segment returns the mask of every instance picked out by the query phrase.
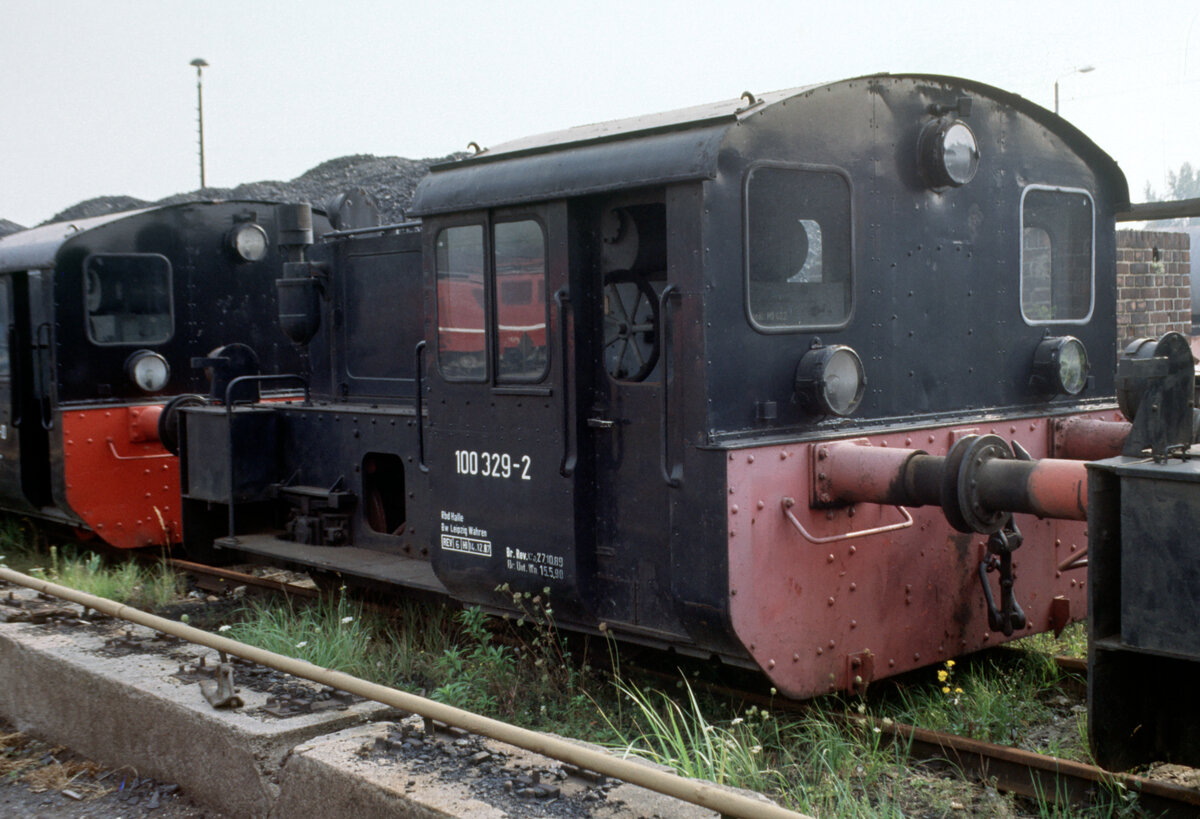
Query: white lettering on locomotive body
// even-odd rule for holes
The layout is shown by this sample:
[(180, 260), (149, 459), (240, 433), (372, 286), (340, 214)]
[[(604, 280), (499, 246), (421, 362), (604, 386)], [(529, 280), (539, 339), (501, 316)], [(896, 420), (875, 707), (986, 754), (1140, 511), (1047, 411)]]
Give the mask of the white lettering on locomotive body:
[(517, 548), (505, 547), (506, 567), (510, 570), (532, 575), (541, 578), (549, 580), (563, 580), (565, 576), (565, 560), (563, 556), (536, 552), (528, 552)]
[(528, 454), (516, 455), (502, 453), (468, 450), (455, 450), (455, 473), (465, 475), (509, 479), (531, 480), (530, 469), (533, 462)]
[(466, 524), (464, 517), (461, 513), (442, 510), (440, 516), (442, 522), (440, 526), (440, 548), (444, 550), (483, 557), (492, 557), (492, 545), (486, 529)]

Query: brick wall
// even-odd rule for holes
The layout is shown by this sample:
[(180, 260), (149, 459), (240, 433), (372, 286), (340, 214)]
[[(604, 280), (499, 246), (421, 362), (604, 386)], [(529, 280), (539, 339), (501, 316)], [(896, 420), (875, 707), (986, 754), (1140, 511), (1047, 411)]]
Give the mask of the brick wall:
[(1117, 332), (1119, 348), (1123, 349), (1132, 340), (1143, 337), (1157, 338), (1169, 331), (1178, 331), (1189, 337), (1191, 333), (1191, 307), (1189, 237), (1185, 232), (1143, 231), (1117, 231)]

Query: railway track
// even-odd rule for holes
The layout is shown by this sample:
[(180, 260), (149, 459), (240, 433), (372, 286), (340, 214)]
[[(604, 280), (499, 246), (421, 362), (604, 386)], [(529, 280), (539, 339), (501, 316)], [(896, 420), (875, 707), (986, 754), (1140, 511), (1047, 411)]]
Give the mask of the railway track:
[[(877, 731), (887, 741), (904, 745), (914, 760), (945, 761), (963, 774), (989, 782), (1002, 791), (1033, 799), (1049, 799), (1060, 805), (1092, 805), (1106, 793), (1123, 790), (1137, 794), (1139, 807), (1153, 815), (1191, 817), (1200, 813), (1200, 790), (1131, 774), (1115, 774), (1092, 765), (882, 719), (852, 715), (844, 718), (866, 731)], [(317, 589), (189, 561), (171, 559), (171, 567), (217, 582), (233, 583), (304, 598), (320, 597)], [(695, 683), (709, 692), (738, 699), (765, 708), (803, 714), (808, 704), (731, 687), (702, 682)], [(1072, 675), (1086, 676), (1086, 660), (1058, 655), (1053, 659), (1060, 669)], [(673, 682), (675, 675), (638, 666), (635, 672)]]
[[(1137, 794), (1139, 809), (1152, 816), (1194, 817), (1200, 814), (1200, 790), (1136, 775), (1110, 772), (1096, 766), (1007, 746), (863, 715), (849, 715), (842, 718), (848, 723), (861, 727), (863, 731), (877, 731), (886, 741), (906, 746), (913, 761), (945, 761), (966, 776), (973, 776), (992, 784), (999, 790), (1029, 798), (1051, 801), (1061, 806), (1094, 805), (1104, 794), (1122, 790)], [(736, 698), (765, 709), (800, 714), (807, 712), (809, 703), (693, 680), (692, 685), (714, 694)], [(1055, 661), (1064, 671), (1087, 674), (1086, 662), (1076, 658), (1056, 656)], [(675, 683), (677, 676), (637, 666), (633, 671)]]

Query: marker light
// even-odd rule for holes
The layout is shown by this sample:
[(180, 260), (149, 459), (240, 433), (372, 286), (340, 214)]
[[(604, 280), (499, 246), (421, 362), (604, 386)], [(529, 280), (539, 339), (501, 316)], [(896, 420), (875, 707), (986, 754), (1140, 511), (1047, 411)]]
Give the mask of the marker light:
[(256, 262), (262, 260), (267, 254), (269, 247), (269, 242), (266, 230), (254, 222), (244, 222), (234, 226), (230, 232), (228, 240), (230, 247), (239, 258), (248, 262)]
[(797, 397), (809, 412), (820, 415), (848, 416), (856, 410), (864, 396), (866, 383), (863, 365), (859, 357), (852, 348), (842, 345), (835, 345), (811, 350), (803, 356), (797, 368), (795, 378), (795, 389)]
[(1035, 350), (1031, 383), (1042, 394), (1078, 395), (1086, 386), (1089, 370), (1088, 358), (1083, 342), (1072, 336), (1045, 338)]
[(922, 134), (920, 142), (920, 162), (922, 171), (932, 187), (961, 186), (971, 181), (978, 170), (980, 155), (977, 141), (970, 127), (960, 120), (931, 122)]
[(141, 350), (131, 354), (126, 363), (126, 372), (134, 383), (143, 391), (149, 393), (158, 392), (164, 388), (169, 380), (170, 370), (168, 363), (163, 356), (148, 350)]

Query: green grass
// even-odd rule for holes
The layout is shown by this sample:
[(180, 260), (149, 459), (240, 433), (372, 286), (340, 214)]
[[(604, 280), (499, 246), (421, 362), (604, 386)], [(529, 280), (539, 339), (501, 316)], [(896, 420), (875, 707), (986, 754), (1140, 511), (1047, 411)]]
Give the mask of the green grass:
[(1041, 633), (1012, 642), (1011, 646), (1055, 656), (1059, 655), (1083, 659), (1087, 658), (1088, 638), (1086, 622), (1078, 622), (1067, 626), (1058, 636), (1049, 631)]
[(666, 765), (683, 775), (766, 793), (788, 807), (805, 812), (842, 817), (898, 817), (906, 815), (897, 790), (904, 782), (904, 748), (884, 746), (881, 735), (854, 722), (839, 701), (828, 699), (814, 705), (801, 717), (785, 718), (754, 706), (732, 717), (727, 705), (698, 694), (684, 679), (683, 698), (617, 681), (622, 706), (608, 723), (619, 740), (613, 745), (624, 753)]
[(162, 561), (146, 564), (131, 560), (107, 565), (101, 555), (95, 552), (79, 554), (71, 547), (50, 546), (42, 564), (26, 568), (28, 574), (90, 594), (145, 609), (157, 609), (175, 600), (182, 591), (182, 579)]

